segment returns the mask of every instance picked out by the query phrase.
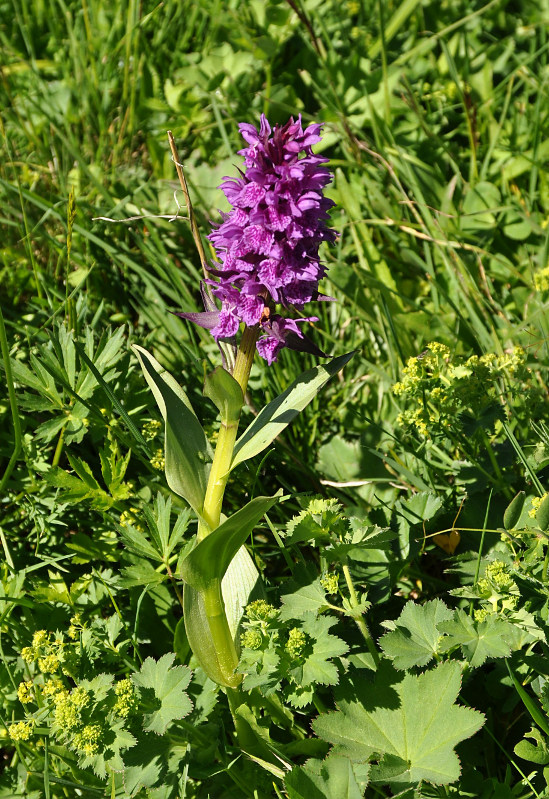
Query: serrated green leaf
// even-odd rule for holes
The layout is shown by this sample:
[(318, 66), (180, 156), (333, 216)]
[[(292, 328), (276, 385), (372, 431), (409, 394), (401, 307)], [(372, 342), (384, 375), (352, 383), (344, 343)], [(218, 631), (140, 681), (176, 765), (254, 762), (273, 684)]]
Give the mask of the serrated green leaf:
[(123, 754), (129, 749), (135, 745), (136, 741), (134, 737), (124, 726), (124, 721), (116, 721), (110, 723), (108, 728), (105, 732), (102, 742), (103, 749), (102, 753), (98, 755), (79, 758), (79, 766), (84, 769), (92, 768), (99, 778), (105, 779), (109, 771), (122, 771), (124, 767)]
[(339, 679), (337, 666), (330, 660), (340, 657), (348, 651), (348, 645), (340, 638), (331, 634), (329, 630), (337, 623), (337, 619), (325, 616), (319, 617), (312, 613), (305, 616), (301, 623), (301, 629), (312, 641), (311, 651), (304, 653), (303, 662), (289, 670), (289, 674), (296, 683), (303, 687), (318, 685), (336, 685)]
[(168, 653), (155, 662), (151, 656), (145, 660), (139, 672), (132, 675), (132, 681), (140, 690), (140, 699), (146, 706), (148, 702), (154, 709), (144, 715), (144, 731), (162, 735), (173, 720), (182, 719), (192, 710), (192, 703), (184, 690), (190, 682), (191, 672), (189, 668), (183, 665), (171, 667), (176, 654)]
[(185, 393), (176, 380), (143, 348), (134, 344), (133, 348), (138, 357), (148, 384), (152, 391), (165, 422), (165, 469), (168, 485), (175, 493), (184, 498), (200, 516), (202, 509), (210, 467), (213, 456), (210, 445)]
[(184, 560), (181, 565), (181, 574), (184, 581), (198, 591), (205, 591), (215, 580), (222, 579), (230, 563), (257, 523), (270, 508), (278, 501), (278, 497), (257, 497), (230, 517), (201, 541), (196, 546)]
[(363, 781), (366, 777), (370, 766), (354, 765), (347, 759), (336, 755), (331, 755), (325, 760), (310, 759), (303, 767), (294, 768), (285, 778), (285, 786), (289, 799), (363, 799), (365, 784), (359, 787), (355, 770), (359, 770)]
[(464, 611), (460, 609), (455, 611), (453, 620), (444, 621), (438, 625), (438, 629), (447, 635), (442, 644), (442, 651), (447, 651), (458, 645), (460, 646), (464, 657), (468, 660), (472, 668), (476, 668), (482, 665), (487, 658), (509, 657), (511, 650), (509, 639), (513, 634), (514, 628), (511, 623), (495, 615), (491, 615), (481, 622), (476, 622)]
[(294, 619), (302, 618), (306, 613), (313, 612), (317, 613), (326, 608), (329, 604), (326, 598), (326, 594), (319, 577), (312, 582), (299, 588), (295, 591), (281, 596), (282, 606), (280, 610), (280, 616), (281, 620)]
[(166, 578), (165, 574), (156, 571), (152, 565), (148, 561), (144, 560), (138, 564), (126, 567), (122, 571), (121, 585), (126, 588), (130, 588), (145, 585), (154, 585), (163, 582)]
[(341, 370), (355, 353), (351, 352), (334, 359), (326, 364), (318, 366), (302, 374), (278, 397), (263, 408), (258, 415), (236, 442), (231, 468), (263, 451), (291, 422), (311, 401), (334, 374)]
[(396, 668), (403, 670), (418, 666), (425, 666), (440, 650), (441, 634), (437, 628), (437, 623), (452, 619), (453, 615), (451, 610), (438, 598), (427, 602), (423, 605), (418, 605), (411, 601), (406, 604), (400, 616), (396, 622), (390, 623), (391, 631), (382, 636), (379, 641), (380, 646), (388, 657), (392, 659)]
[(477, 711), (455, 705), (461, 682), (461, 670), (457, 663), (449, 662), (418, 676), (408, 674), (390, 679), (386, 668), (380, 667), (376, 676), (376, 684), (370, 687), (368, 708), (363, 697), (357, 698), (354, 686), (349, 696), (337, 701), (340, 710), (322, 715), (314, 721), (313, 727), (318, 736), (335, 745), (334, 753), (359, 761), (364, 761), (375, 755), (382, 758), (379, 766), (372, 767), (371, 780), (388, 783), (395, 789), (417, 784), (424, 780), (438, 785), (452, 783), (460, 777), (460, 766), (458, 758), (453, 749), (458, 743), (476, 733), (484, 723), (484, 716)]
[(160, 554), (147, 539), (144, 532), (128, 524), (123, 526), (117, 526), (118, 533), (124, 544), (131, 552), (141, 556), (158, 562), (162, 562), (162, 558)]

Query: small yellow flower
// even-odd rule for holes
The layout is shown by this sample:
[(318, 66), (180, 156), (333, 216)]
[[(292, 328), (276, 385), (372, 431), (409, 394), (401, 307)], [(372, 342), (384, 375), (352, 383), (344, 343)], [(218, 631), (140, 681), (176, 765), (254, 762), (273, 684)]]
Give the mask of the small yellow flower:
[(57, 655), (53, 654), (50, 654), (38, 659), (38, 669), (44, 674), (54, 673), (59, 669), (60, 661)]
[(27, 722), (21, 721), (16, 723), (9, 726), (9, 733), (12, 740), (17, 741), (25, 741), (29, 740), (33, 730), (33, 722)]
[(19, 700), (22, 704), (27, 704), (34, 701), (33, 686), (32, 681), (24, 681), (19, 684), (17, 692)]

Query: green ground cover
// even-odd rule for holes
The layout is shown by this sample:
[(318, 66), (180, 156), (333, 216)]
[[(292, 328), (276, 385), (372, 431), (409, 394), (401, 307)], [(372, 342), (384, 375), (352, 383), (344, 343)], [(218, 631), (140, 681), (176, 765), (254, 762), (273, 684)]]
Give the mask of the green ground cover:
[[(549, 796), (549, 675), (547, 639), (549, 540), (548, 304), (549, 300), (549, 1), (355, 0), (138, 2), (0, 0), (1, 209), (0, 584), (0, 797), (153, 797), (159, 799), (222, 797), (475, 797), (503, 799)], [(200, 266), (166, 135), (173, 130), (203, 237), (226, 204), (217, 185), (241, 163), (238, 122), (257, 124), (261, 113), (282, 124), (292, 115), (325, 125), (320, 152), (330, 158), (337, 244), (322, 252), (330, 271), (321, 288), (338, 302), (323, 304), (309, 335), (328, 354), (356, 354), (267, 451), (242, 464), (227, 485), (226, 515), (253, 497), (274, 495), (281, 486), (286, 496), (255, 529), (248, 548), (265, 584), (270, 608), (254, 605), (243, 620), (241, 669), (249, 702), (239, 717), (256, 742), (253, 754), (235, 735), (227, 699), (190, 654), (181, 619), (181, 563), (197, 527), (194, 515), (165, 481), (163, 423), (131, 345), (145, 346), (183, 385), (212, 444), (218, 435), (217, 411), (202, 393), (203, 377), (220, 362), (212, 336), (169, 312), (200, 310)], [(254, 363), (243, 424), (317, 362), (311, 355), (284, 351), (277, 364)]]

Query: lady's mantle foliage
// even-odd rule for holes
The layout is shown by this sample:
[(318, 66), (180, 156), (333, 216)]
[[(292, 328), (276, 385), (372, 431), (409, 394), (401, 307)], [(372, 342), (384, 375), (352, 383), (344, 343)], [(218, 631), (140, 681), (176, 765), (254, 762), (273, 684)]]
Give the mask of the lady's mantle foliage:
[(214, 294), (223, 304), (212, 333), (217, 340), (235, 335), (241, 322), (248, 326), (261, 325), (263, 333), (257, 345), (259, 354), (271, 364), (290, 338), (304, 338), (296, 323), (307, 320), (288, 319), (272, 313), (274, 303), (298, 308), (318, 297), (318, 282), (326, 272), (319, 260), (318, 251), (321, 241), (334, 241), (335, 232), (326, 226), (327, 214), (333, 202), (323, 196), (323, 189), (332, 180), (329, 172), (323, 165), (328, 159), (313, 154), (312, 146), (320, 141), (321, 124), (313, 124), (303, 130), (300, 116), (295, 123), (292, 117), (284, 126), (272, 127), (262, 114), (259, 132), (252, 124), (240, 124), (240, 131), (249, 146), (239, 152), (244, 156), (246, 171), (238, 178), (226, 178), (221, 187), (233, 208), (209, 237), (216, 250), (220, 263), (219, 268), (212, 271), (219, 281), (212, 281)]

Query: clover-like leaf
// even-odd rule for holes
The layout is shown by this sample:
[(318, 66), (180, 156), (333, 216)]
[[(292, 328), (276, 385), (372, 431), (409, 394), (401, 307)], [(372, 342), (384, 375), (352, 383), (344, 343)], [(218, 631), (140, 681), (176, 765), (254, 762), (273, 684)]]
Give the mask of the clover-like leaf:
[(186, 666), (171, 667), (175, 657), (174, 653), (168, 653), (156, 661), (150, 657), (145, 660), (140, 671), (132, 676), (133, 683), (140, 689), (141, 700), (145, 706), (149, 705), (151, 711), (144, 714), (144, 731), (163, 734), (173, 720), (180, 719), (187, 715), (192, 709), (192, 703), (184, 690), (188, 686), (191, 676), (191, 670)]
[(458, 645), (460, 646), (463, 654), (473, 668), (481, 666), (487, 658), (509, 657), (512, 648), (510, 644), (515, 628), (511, 623), (495, 615), (488, 616), (483, 622), (476, 622), (464, 611), (459, 609), (455, 612), (453, 620), (441, 622), (438, 626), (439, 630), (447, 634), (443, 642), (442, 651), (447, 651)]
[(389, 627), (391, 631), (382, 636), (379, 642), (381, 647), (387, 656), (391, 658), (396, 668), (404, 670), (416, 666), (425, 666), (440, 650), (440, 644), (441, 634), (437, 628), (437, 624), (454, 618), (452, 612), (439, 598), (428, 602), (423, 605), (418, 605), (411, 601), (406, 604), (400, 616), (396, 622), (386, 622), (384, 626)]
[(371, 770), (371, 781), (386, 783), (401, 789), (424, 780), (438, 785), (455, 782), (460, 774), (460, 764), (454, 748), (458, 743), (476, 733), (484, 723), (484, 716), (477, 711), (456, 705), (455, 701), (460, 689), (461, 671), (458, 663), (449, 662), (418, 676), (412, 674), (400, 675), (393, 671), (392, 677), (385, 664), (381, 666), (374, 686), (370, 686), (367, 694), (357, 698), (355, 688), (338, 702), (339, 710), (319, 716), (313, 724), (315, 732), (323, 739), (335, 745), (334, 753), (361, 762), (375, 757), (379, 762)]

